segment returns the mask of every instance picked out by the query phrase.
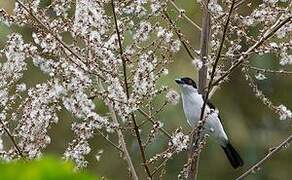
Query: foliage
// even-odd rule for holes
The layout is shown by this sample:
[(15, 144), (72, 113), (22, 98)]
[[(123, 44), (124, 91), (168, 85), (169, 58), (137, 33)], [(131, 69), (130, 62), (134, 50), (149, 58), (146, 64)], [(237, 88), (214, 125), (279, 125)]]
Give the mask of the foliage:
[(51, 157), (44, 157), (37, 160), (26, 162), (22, 161), (10, 162), (2, 162), (0, 165), (0, 179), (7, 180), (94, 180), (99, 179), (85, 172), (75, 172), (73, 163), (60, 161), (59, 159)]

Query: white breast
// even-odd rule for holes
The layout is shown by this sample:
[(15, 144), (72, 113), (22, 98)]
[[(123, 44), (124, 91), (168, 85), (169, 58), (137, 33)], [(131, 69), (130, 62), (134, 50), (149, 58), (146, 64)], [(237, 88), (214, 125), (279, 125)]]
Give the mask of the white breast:
[(184, 112), (186, 116), (188, 122), (192, 127), (197, 123), (200, 118), (201, 110), (201, 108), (203, 104), (203, 100), (201, 95), (197, 93), (184, 94), (184, 93), (182, 94), (183, 106)]
[[(191, 127), (193, 127), (196, 125), (200, 118), (201, 113), (201, 109), (203, 105), (203, 99), (201, 95), (201, 94), (191, 91), (193, 92), (188, 92), (184, 91), (182, 93), (183, 107), (186, 118)], [(228, 139), (225, 133), (217, 113), (212, 110), (207, 106), (206, 107), (204, 116), (207, 118), (204, 127), (206, 131), (206, 133), (210, 134), (219, 144), (223, 143)]]

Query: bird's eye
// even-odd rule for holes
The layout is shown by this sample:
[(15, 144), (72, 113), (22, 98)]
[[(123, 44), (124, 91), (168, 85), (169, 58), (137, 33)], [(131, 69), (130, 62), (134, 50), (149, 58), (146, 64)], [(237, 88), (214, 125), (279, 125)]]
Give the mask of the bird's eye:
[(192, 83), (192, 81), (190, 80), (188, 80), (188, 84), (191, 85)]

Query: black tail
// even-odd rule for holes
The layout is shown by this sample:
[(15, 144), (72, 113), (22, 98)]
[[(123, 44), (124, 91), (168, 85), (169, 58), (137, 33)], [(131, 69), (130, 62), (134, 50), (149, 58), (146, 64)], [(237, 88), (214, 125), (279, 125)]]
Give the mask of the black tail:
[(243, 161), (240, 156), (230, 143), (228, 142), (225, 147), (222, 146), (223, 149), (227, 157), (231, 164), (235, 169), (241, 166), (243, 166)]

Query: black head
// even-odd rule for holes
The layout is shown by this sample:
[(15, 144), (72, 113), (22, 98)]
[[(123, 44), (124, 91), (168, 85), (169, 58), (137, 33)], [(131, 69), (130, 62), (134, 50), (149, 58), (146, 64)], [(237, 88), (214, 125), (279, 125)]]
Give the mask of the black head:
[(182, 78), (174, 80), (176, 81), (176, 83), (180, 84), (184, 84), (189, 85), (195, 88), (196, 90), (197, 88), (197, 84), (196, 86), (195, 80), (194, 82), (191, 78), (187, 77), (184, 77)]

